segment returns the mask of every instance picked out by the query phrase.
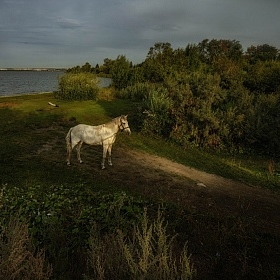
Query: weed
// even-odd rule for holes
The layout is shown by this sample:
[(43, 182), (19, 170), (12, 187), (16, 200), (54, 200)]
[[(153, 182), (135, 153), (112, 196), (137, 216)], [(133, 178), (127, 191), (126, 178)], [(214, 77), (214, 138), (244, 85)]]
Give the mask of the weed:
[(28, 225), (25, 223), (20, 221), (19, 217), (13, 217), (15, 218), (10, 218), (9, 222), (3, 226), (2, 231), (0, 237), (0, 279), (13, 280), (11, 279), (25, 280), (33, 279), (44, 280), (50, 279), (52, 271), (50, 264), (46, 264), (44, 251), (41, 250), (36, 252), (28, 233)]
[(107, 279), (160, 279), (192, 279), (195, 274), (195, 270), (187, 253), (187, 248), (185, 244), (178, 257), (174, 249), (175, 236), (168, 236), (162, 213), (158, 211), (157, 219), (151, 223), (147, 215), (147, 209), (144, 209), (144, 213), (140, 225), (135, 225), (133, 230), (131, 236), (125, 235), (121, 229), (117, 229), (116, 234), (112, 234), (101, 237), (100, 232), (95, 228), (90, 237), (89, 263), (92, 274), (87, 279)]

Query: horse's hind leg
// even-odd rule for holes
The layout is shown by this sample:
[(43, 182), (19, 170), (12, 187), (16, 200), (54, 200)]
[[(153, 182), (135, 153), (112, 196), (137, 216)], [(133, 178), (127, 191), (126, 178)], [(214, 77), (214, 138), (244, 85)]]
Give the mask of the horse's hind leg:
[(110, 166), (114, 165), (112, 163), (111, 153), (112, 149), (112, 145), (109, 145), (108, 150), (108, 163)]
[(71, 146), (67, 146), (67, 161), (66, 159), (67, 165), (70, 165), (70, 161), (72, 150)]
[(105, 169), (105, 163), (108, 147), (108, 145), (103, 145), (103, 155), (101, 163), (101, 168), (104, 169)]
[(67, 165), (70, 165), (70, 162), (72, 150), (72, 146), (70, 142), (68, 143), (67, 141), (67, 160), (66, 158)]
[(79, 163), (83, 163), (83, 161), (81, 159), (81, 154), (80, 153), (83, 142), (81, 140), (77, 145), (76, 149), (77, 153), (77, 158)]

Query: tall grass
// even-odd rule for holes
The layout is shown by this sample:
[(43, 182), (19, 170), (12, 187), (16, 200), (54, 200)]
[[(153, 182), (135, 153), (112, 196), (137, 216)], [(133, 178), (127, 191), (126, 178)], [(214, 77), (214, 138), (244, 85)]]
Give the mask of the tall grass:
[(89, 73), (85, 73), (73, 74), (69, 73), (64, 75), (60, 78), (59, 85), (59, 90), (55, 93), (55, 97), (59, 99), (68, 100), (96, 100), (99, 91), (98, 82), (98, 78), (93, 74)]
[(151, 223), (149, 219), (145, 208), (141, 225), (135, 225), (131, 235), (125, 234), (122, 230), (118, 229), (116, 234), (109, 234), (102, 237), (99, 231), (95, 230), (90, 237), (89, 263), (91, 272), (87, 279), (96, 279), (100, 280), (107, 279), (133, 279), (137, 280), (152, 279), (165, 280), (180, 279), (192, 279), (195, 274), (195, 270), (192, 265), (188, 254), (186, 245), (180, 250), (175, 250), (174, 245), (176, 236), (169, 236), (167, 233), (167, 226), (164, 222), (162, 213), (158, 210), (158, 217)]
[(117, 90), (116, 96), (119, 98), (128, 99), (139, 100), (143, 100), (150, 92), (155, 90), (156, 88), (157, 87), (153, 84), (146, 82), (144, 83), (138, 83), (131, 86), (129, 86), (118, 91)]
[(143, 106), (149, 111), (154, 114), (156, 113), (163, 112), (167, 113), (168, 110), (172, 108), (173, 102), (169, 97), (167, 92), (165, 91), (151, 91), (146, 97), (144, 100), (144, 102)]
[(20, 221), (18, 217), (13, 217), (7, 224), (3, 226), (2, 231), (0, 235), (0, 279), (11, 280), (28, 280), (32, 279), (41, 280), (45, 280), (49, 279), (52, 273), (52, 269), (50, 265), (46, 264), (44, 251), (36, 251), (33, 245), (29, 236), (28, 229), (28, 225)]

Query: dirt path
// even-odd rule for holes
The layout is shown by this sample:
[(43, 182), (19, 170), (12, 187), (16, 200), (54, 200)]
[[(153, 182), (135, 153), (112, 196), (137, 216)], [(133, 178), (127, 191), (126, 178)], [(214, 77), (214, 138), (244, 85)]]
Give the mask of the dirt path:
[(280, 194), (262, 188), (249, 186), (238, 182), (191, 168), (164, 158), (136, 150), (125, 150), (118, 147), (114, 152), (114, 165), (112, 168), (108, 167), (104, 173), (114, 180), (122, 183), (149, 197), (152, 196), (165, 200), (169, 200), (186, 206), (199, 212), (210, 211), (216, 214), (234, 216), (244, 215), (253, 221), (257, 221), (258, 226), (265, 230), (272, 227), (276, 230), (280, 232)]
[[(211, 212), (214, 216), (244, 217), (248, 218), (260, 229), (266, 231), (267, 229), (276, 231), (280, 233), (280, 194), (263, 188), (250, 186), (212, 174), (197, 170), (158, 156), (153, 155), (139, 150), (129, 149), (125, 149), (119, 146), (114, 147), (112, 158), (114, 166), (107, 166), (106, 170), (101, 170), (100, 165), (102, 150), (100, 146), (90, 146), (84, 145), (82, 149), (82, 158), (85, 162), (81, 165), (77, 163), (75, 150), (72, 156), (72, 166), (69, 168), (77, 168), (85, 176), (94, 180), (97, 176), (104, 177), (128, 190), (132, 191), (148, 198), (155, 198), (164, 201), (170, 201), (199, 213)], [(57, 162), (65, 164), (64, 154), (62, 151), (60, 160), (57, 157), (57, 151), (52, 148), (56, 146), (53, 142), (45, 145), (38, 151), (38, 155), (46, 157), (57, 158)]]
[[(263, 279), (260, 277), (246, 277), (247, 272), (252, 274), (264, 271), (262, 275), (267, 276), (267, 271), (278, 270), (279, 257), (280, 215), (280, 192), (275, 193), (270, 190), (244, 184), (182, 165), (167, 159), (134, 149), (125, 149), (122, 145), (115, 144), (112, 155), (113, 166), (106, 166), (106, 170), (101, 170), (101, 162), (102, 150), (101, 146), (83, 146), (82, 153), (83, 165), (77, 162), (75, 150), (72, 156), (72, 165), (67, 167), (65, 160), (65, 146), (63, 128), (61, 133), (35, 151), (30, 157), (36, 156), (48, 164), (56, 166), (58, 171), (63, 168), (68, 168), (72, 171), (75, 179), (85, 184), (94, 185), (95, 180), (102, 181), (106, 179), (106, 187), (110, 188), (109, 182), (114, 186), (130, 194), (135, 194), (152, 201), (172, 202), (171, 211), (169, 218), (174, 219), (174, 232), (179, 233), (181, 240), (188, 240), (189, 247), (195, 267), (199, 273), (198, 279), (231, 279), (231, 276), (239, 272), (234, 279)], [(178, 206), (172, 214), (174, 204)], [(245, 274), (245, 278), (237, 276)], [(217, 278), (217, 273), (222, 276)]]

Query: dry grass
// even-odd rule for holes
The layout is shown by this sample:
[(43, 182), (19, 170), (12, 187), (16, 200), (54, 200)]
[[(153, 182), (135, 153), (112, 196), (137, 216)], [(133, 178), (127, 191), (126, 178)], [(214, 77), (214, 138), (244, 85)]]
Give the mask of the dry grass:
[(192, 279), (195, 273), (195, 270), (192, 265), (188, 254), (186, 244), (180, 252), (174, 250), (175, 236), (167, 236), (166, 227), (160, 211), (156, 220), (151, 224), (149, 220), (145, 209), (141, 224), (134, 227), (133, 233), (131, 238), (127, 237), (121, 230), (117, 230), (117, 234), (106, 235), (102, 239), (99, 232), (95, 230), (90, 238), (89, 263), (91, 272), (87, 279), (133, 279), (137, 280), (152, 279), (165, 280), (180, 279)]
[(38, 280), (45, 280), (50, 279), (51, 274), (52, 270), (50, 265), (46, 265), (44, 252), (42, 251), (35, 252), (34, 246), (33, 246), (28, 233), (28, 227), (26, 223), (21, 222), (17, 216), (16, 218), (11, 218), (8, 224), (3, 227), (0, 237), (0, 279), (11, 280), (18, 280), (16, 279), (25, 280), (35, 279)]
[(107, 87), (109, 88), (102, 88), (99, 90), (98, 99), (101, 100), (111, 101), (112, 100), (115, 98), (115, 93), (113, 88)]
[(268, 174), (272, 176), (273, 175), (275, 174), (275, 163), (272, 159), (268, 161), (267, 168)]

